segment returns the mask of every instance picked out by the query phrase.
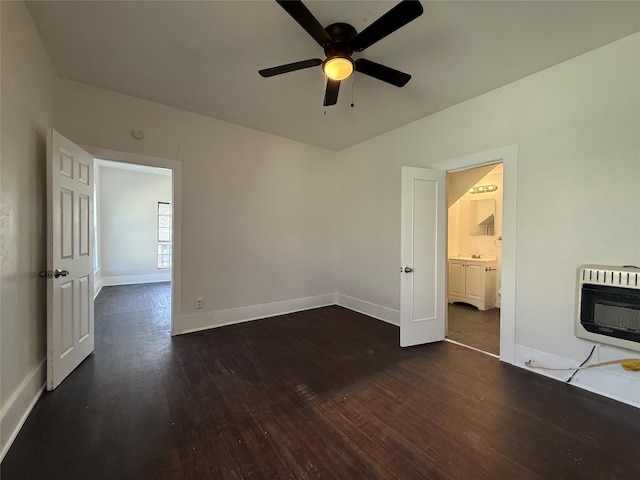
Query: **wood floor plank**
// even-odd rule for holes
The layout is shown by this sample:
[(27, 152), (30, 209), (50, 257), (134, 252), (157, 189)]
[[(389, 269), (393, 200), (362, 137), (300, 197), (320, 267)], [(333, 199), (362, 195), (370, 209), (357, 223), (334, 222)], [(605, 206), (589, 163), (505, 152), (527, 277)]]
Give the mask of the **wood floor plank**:
[(170, 338), (170, 293), (168, 284), (104, 288), (96, 302), (96, 351), (55, 391), (43, 395), (0, 466), (1, 480), (66, 478), (117, 479), (482, 479), (636, 479), (640, 470), (640, 410), (499, 362), (494, 358), (447, 342), (401, 349), (396, 327), (337, 306), (333, 306)]

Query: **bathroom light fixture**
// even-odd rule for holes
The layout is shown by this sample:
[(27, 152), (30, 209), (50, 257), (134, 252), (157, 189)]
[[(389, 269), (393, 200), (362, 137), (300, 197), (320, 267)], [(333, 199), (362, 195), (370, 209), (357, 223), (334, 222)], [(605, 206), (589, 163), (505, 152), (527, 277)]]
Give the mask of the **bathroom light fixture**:
[(478, 186), (474, 187), (469, 190), (469, 193), (473, 194), (480, 193), (487, 193), (494, 192), (498, 190), (498, 186), (496, 185), (486, 185), (482, 186)]
[(340, 81), (346, 79), (352, 74), (354, 67), (352, 60), (346, 57), (333, 57), (325, 61), (323, 65), (324, 72), (331, 80)]

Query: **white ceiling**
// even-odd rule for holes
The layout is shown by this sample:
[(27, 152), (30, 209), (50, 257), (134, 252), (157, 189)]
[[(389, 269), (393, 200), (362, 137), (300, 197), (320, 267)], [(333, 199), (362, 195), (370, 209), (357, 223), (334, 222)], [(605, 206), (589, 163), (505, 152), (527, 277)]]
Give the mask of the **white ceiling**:
[[(311, 58), (324, 58), (321, 47), (273, 0), (237, 1), (129, 1), (28, 2), (28, 7), (59, 76), (201, 114), (328, 149), (339, 150), (504, 85), (640, 30), (640, 1), (423, 1), (424, 15), (353, 58), (363, 57), (412, 74), (412, 80), (402, 89), (356, 73), (353, 85), (355, 108), (351, 108), (351, 81), (343, 82), (337, 106), (323, 108), (324, 82), (322, 70), (318, 67), (268, 78), (258, 76), (259, 69)], [(339, 21), (348, 22), (360, 31), (398, 2), (394, 1), (308, 1), (304, 2), (323, 26)]]

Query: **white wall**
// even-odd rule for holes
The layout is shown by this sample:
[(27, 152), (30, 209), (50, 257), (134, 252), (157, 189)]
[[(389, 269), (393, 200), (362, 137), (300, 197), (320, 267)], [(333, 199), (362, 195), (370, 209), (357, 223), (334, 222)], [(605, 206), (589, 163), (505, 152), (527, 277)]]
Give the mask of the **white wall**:
[[(55, 124), (61, 133), (76, 142), (85, 145), (178, 160), (182, 163), (182, 317), (173, 328), (181, 332), (308, 307), (333, 303), (335, 298), (335, 153), (187, 112), (59, 78), (56, 82)], [(129, 132), (134, 128), (145, 130), (145, 140), (135, 140)], [(204, 297), (204, 310), (195, 310), (195, 297)]]
[(53, 123), (53, 70), (25, 6), (22, 2), (0, 2), (2, 56), (1, 61), (1, 168), (1, 248), (0, 395), (0, 446), (2, 457), (44, 386), (46, 340), (46, 281), (38, 277), (38, 272), (46, 268), (45, 187), (46, 131)]
[[(519, 142), (517, 215), (516, 362), (521, 365), (527, 357), (551, 365), (564, 362), (573, 365), (586, 357), (591, 344), (573, 335), (576, 266), (585, 263), (640, 266), (640, 34), (636, 34), (494, 91), (448, 109), (338, 153), (339, 203), (344, 206), (338, 219), (338, 292), (395, 311), (399, 308), (400, 196), (400, 165), (429, 167), (434, 163)], [(586, 371), (576, 377), (574, 383), (639, 406), (640, 384), (636, 375), (615, 366), (603, 373)], [(638, 354), (613, 347), (601, 347), (596, 359), (625, 358)]]
[(157, 269), (157, 202), (172, 203), (172, 193), (171, 176), (167, 174), (125, 170), (116, 168), (100, 167), (100, 265), (102, 285), (113, 285), (167, 281), (171, 281), (171, 269)]

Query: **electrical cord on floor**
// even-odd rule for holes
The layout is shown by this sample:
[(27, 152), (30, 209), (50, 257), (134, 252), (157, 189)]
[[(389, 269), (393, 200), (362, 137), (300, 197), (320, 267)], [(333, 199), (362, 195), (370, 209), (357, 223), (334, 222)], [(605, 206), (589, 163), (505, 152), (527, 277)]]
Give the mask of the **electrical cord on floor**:
[(597, 345), (594, 345), (586, 359), (576, 368), (556, 368), (533, 365), (533, 360), (528, 360), (524, 363), (527, 367), (554, 371), (561, 371), (574, 370), (571, 376), (566, 380), (566, 383), (570, 383), (578, 371), (586, 369), (615, 364), (620, 364), (623, 369), (629, 371), (640, 371), (640, 358), (620, 359), (602, 362), (597, 363), (585, 366), (593, 354)]
[(587, 357), (571, 375), (565, 382), (566, 383), (570, 383), (574, 377), (578, 372), (589, 360), (592, 356), (597, 346), (598, 345), (593, 345), (592, 349)]

